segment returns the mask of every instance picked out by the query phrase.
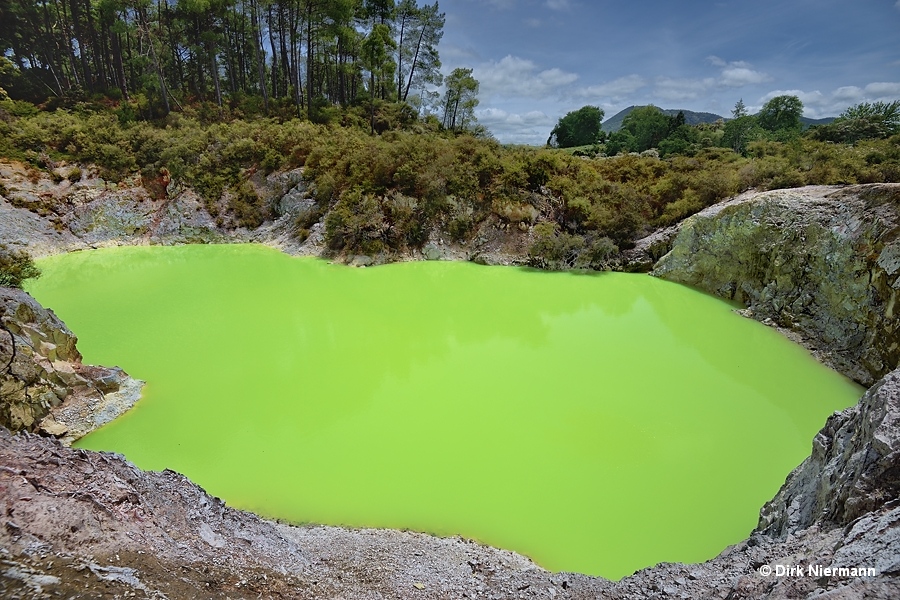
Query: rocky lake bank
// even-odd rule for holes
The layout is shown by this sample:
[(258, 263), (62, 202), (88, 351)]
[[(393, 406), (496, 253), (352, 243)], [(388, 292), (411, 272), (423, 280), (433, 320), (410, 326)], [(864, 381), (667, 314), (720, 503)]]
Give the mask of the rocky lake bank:
[[(312, 526), (291, 527), (228, 508), (183, 477), (171, 472), (145, 474), (118, 456), (70, 449), (61, 444), (116, 416), (139, 396), (140, 385), (119, 370), (82, 366), (73, 334), (52, 314), (21, 291), (3, 290), (0, 360), (10, 363), (3, 373), (3, 426), (44, 435), (0, 433), (0, 499), (5, 527), (0, 528), (0, 596), (13, 597), (345, 597), (798, 598), (900, 597), (900, 507), (897, 502), (900, 485), (900, 378), (895, 308), (900, 276), (900, 184), (875, 185), (801, 188), (743, 195), (710, 208), (668, 230), (652, 234), (620, 258), (620, 268), (647, 271), (745, 304), (746, 314), (774, 326), (801, 342), (825, 363), (870, 388), (858, 405), (834, 415), (812, 442), (812, 456), (790, 474), (779, 494), (762, 508), (759, 525), (751, 537), (704, 564), (652, 566), (616, 583), (580, 575), (548, 573), (524, 557), (457, 538), (442, 539), (416, 533)], [(294, 234), (296, 216), (312, 203), (299, 170), (256, 180), (255, 184), (275, 205), (278, 218), (253, 231), (234, 229), (212, 218), (190, 190), (169, 190), (164, 199), (152, 198), (135, 182), (112, 186), (89, 174), (76, 183), (32, 177), (20, 164), (0, 164), (0, 241), (38, 256), (108, 245), (253, 241), (271, 244), (293, 254), (321, 255), (324, 251), (321, 220), (301, 244)], [(400, 258), (456, 259), (501, 264), (524, 264), (529, 231), (486, 229), (468, 246), (453, 244), (435, 231), (421, 253)], [(385, 257), (347, 256), (340, 260), (361, 266), (385, 261)], [(804, 576), (777, 576), (778, 568), (798, 568)], [(830, 576), (810, 567), (837, 568)]]

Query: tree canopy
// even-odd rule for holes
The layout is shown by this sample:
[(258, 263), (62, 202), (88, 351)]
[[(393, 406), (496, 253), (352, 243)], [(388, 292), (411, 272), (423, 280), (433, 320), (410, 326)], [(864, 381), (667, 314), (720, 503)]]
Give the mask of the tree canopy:
[(479, 83), (472, 75), (473, 69), (456, 68), (445, 79), (445, 85), (446, 89), (443, 102), (443, 115), (442, 124), (447, 129), (458, 131), (468, 129), (476, 123), (474, 111), (479, 102), (477, 96), (479, 88)]
[(773, 98), (766, 102), (756, 117), (760, 127), (768, 132), (777, 133), (782, 137), (788, 137), (799, 134), (802, 129), (801, 117), (803, 112), (803, 103), (797, 96), (789, 95), (782, 95)]
[(724, 125), (723, 144), (738, 153), (745, 153), (748, 144), (753, 138), (758, 127), (756, 116), (749, 116), (742, 99), (736, 103), (732, 113), (733, 118)]
[(598, 107), (589, 105), (570, 112), (560, 118), (550, 135), (547, 144), (552, 147), (566, 148), (594, 144), (603, 140), (603, 133), (601, 129), (604, 111)]
[(0, 244), (0, 287), (12, 287), (21, 288), (24, 281), (31, 278), (35, 278), (40, 276), (41, 272), (34, 264), (30, 255), (23, 251), (10, 248), (4, 244)]
[(861, 103), (850, 107), (846, 110), (832, 123), (816, 128), (813, 134), (816, 139), (833, 142), (854, 143), (861, 140), (887, 138), (900, 132), (900, 100), (888, 102)]
[(63, 106), (100, 96), (129, 104), (131, 112), (146, 118), (163, 116), (174, 107), (206, 102), (252, 112), (275, 109), (316, 118), (318, 109), (331, 105), (345, 106), (375, 100), (407, 102), (437, 113), (441, 107), (435, 91), (441, 82), (438, 46), (446, 19), (436, 3), (420, 5), (414, 0), (149, 0), (5, 0), (0, 3), (0, 88), (13, 99)]
[(611, 154), (622, 152), (641, 152), (657, 147), (661, 154), (682, 153), (699, 142), (697, 129), (686, 124), (684, 113), (680, 112), (673, 116), (668, 116), (655, 106), (650, 105), (634, 108), (624, 119), (620, 130), (610, 135), (606, 151)]

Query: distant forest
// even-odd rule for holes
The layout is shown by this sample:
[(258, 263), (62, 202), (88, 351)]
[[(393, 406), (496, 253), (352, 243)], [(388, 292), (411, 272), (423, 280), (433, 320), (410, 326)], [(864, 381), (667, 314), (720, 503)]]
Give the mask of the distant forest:
[(0, 85), (13, 99), (62, 105), (97, 96), (129, 103), (142, 119), (160, 117), (183, 104), (206, 102), (254, 113), (293, 110), (295, 115), (315, 119), (318, 110), (366, 100), (399, 101), (419, 108), (426, 104), (439, 107), (442, 100), (433, 89), (442, 83), (437, 46), (442, 36), (445, 18), (437, 3), (420, 6), (413, 0), (259, 0), (5, 0), (0, 3)]

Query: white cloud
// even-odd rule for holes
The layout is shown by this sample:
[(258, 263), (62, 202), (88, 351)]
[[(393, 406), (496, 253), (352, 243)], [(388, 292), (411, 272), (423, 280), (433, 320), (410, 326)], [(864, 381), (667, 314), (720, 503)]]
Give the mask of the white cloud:
[(532, 111), (524, 113), (511, 113), (499, 108), (489, 107), (476, 110), (476, 116), (480, 124), (485, 125), (499, 141), (506, 143), (528, 144), (537, 145), (545, 143), (549, 134), (557, 120), (541, 111)]
[(524, 18), (524, 24), (529, 27), (534, 28), (540, 28), (543, 24), (541, 20), (536, 18)]
[(706, 58), (712, 65), (720, 69), (719, 77), (693, 78), (658, 77), (655, 82), (654, 95), (662, 100), (671, 101), (695, 100), (711, 94), (714, 90), (728, 88), (738, 88), (750, 85), (756, 85), (773, 80), (771, 76), (763, 72), (753, 69), (751, 64), (744, 61), (727, 61), (717, 56), (711, 55)]
[(890, 99), (894, 100), (900, 97), (900, 82), (877, 82), (868, 84), (865, 89), (866, 94), (875, 97), (876, 100), (881, 100), (885, 101)]
[(672, 101), (679, 101), (699, 98), (707, 94), (709, 90), (717, 85), (715, 78), (695, 79), (681, 79), (665, 77), (658, 77), (655, 82), (654, 95), (662, 99)]
[(743, 61), (727, 61), (715, 56), (711, 56), (707, 58), (714, 66), (722, 68), (716, 85), (727, 87), (742, 87), (748, 85), (755, 85), (773, 80), (771, 76), (763, 72), (753, 69), (750, 63)]
[(797, 89), (789, 89), (787, 90), (774, 90), (761, 97), (759, 101), (760, 106), (775, 97), (786, 95), (797, 96), (803, 103), (805, 107), (810, 106), (821, 106), (826, 96), (817, 90), (809, 92)]
[(479, 81), (481, 93), (485, 96), (544, 98), (559, 91), (561, 87), (571, 84), (579, 78), (577, 74), (563, 71), (557, 68), (541, 70), (533, 61), (508, 55), (499, 61), (492, 61), (475, 67), (473, 75)]
[(597, 100), (602, 99), (621, 100), (647, 85), (646, 81), (641, 77), (635, 74), (631, 74), (602, 84), (594, 85), (578, 89), (574, 95), (579, 98), (592, 99)]
[(720, 78), (720, 82), (727, 87), (739, 87), (763, 83), (772, 80), (771, 76), (744, 66), (739, 66), (741, 63), (734, 63), (724, 68)]
[(845, 101), (853, 103), (857, 103), (865, 94), (864, 90), (856, 86), (844, 86), (837, 89), (833, 94), (835, 100)]

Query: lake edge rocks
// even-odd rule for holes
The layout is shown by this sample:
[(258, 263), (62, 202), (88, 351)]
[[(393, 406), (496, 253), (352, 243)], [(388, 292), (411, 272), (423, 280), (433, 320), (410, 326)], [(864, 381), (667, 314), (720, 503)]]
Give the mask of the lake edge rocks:
[(27, 293), (17, 289), (0, 287), (0, 363), (4, 364), (0, 376), (0, 426), (14, 430), (29, 430), (56, 437), (69, 444), (125, 413), (139, 400), (143, 382), (133, 379), (121, 369), (85, 365), (76, 346), (77, 338), (53, 312), (43, 307)]
[(748, 307), (744, 314), (796, 334), (799, 340), (824, 363), (867, 387), (894, 369), (900, 362), (900, 328), (896, 316), (900, 294), (900, 184), (871, 184), (841, 187), (821, 186), (747, 194), (710, 208), (685, 220), (671, 239), (671, 250), (656, 263), (651, 274), (671, 281), (686, 284)]

